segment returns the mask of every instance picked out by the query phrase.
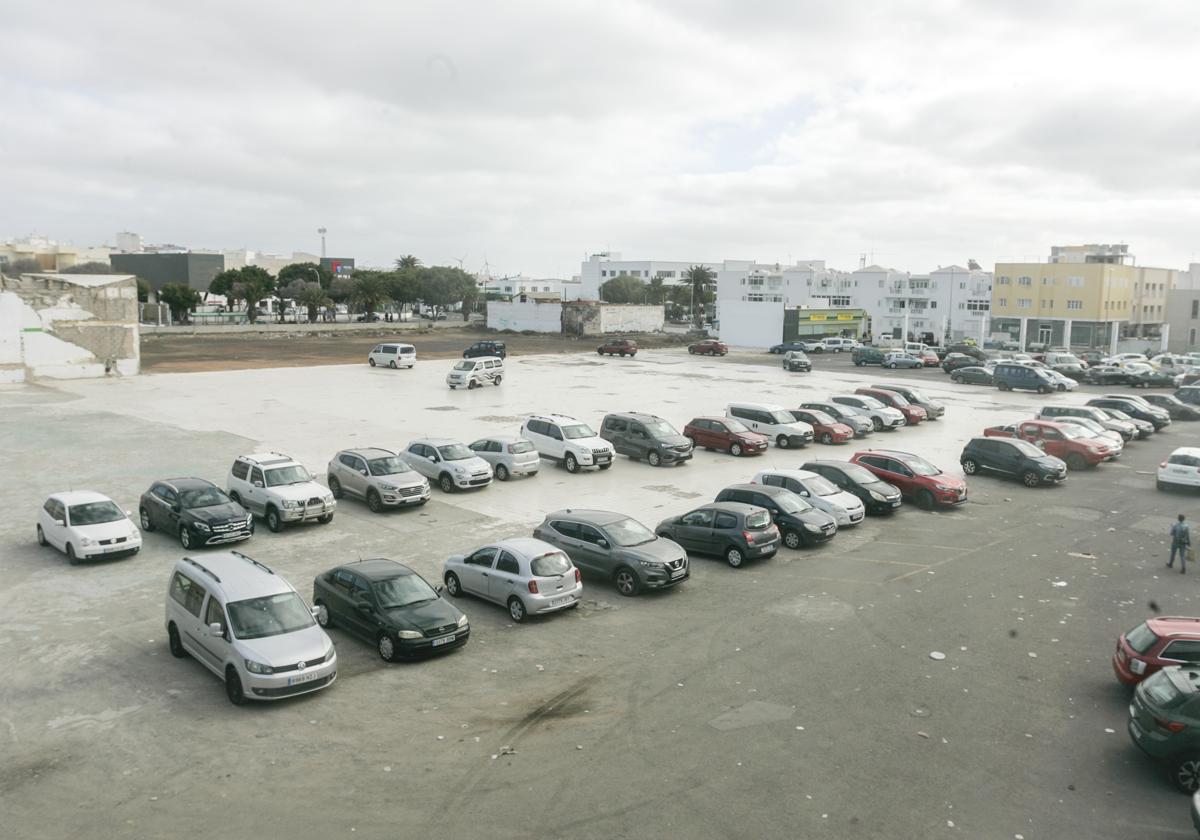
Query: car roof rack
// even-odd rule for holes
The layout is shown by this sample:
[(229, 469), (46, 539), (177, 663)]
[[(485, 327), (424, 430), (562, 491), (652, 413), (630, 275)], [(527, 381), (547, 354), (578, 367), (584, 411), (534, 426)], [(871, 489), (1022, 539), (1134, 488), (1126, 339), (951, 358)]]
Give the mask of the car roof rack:
[(193, 566), (198, 570), (207, 575), (217, 583), (221, 583), (221, 578), (205, 566), (190, 557), (185, 556), (182, 560)]
[(274, 571), (269, 567), (262, 563), (238, 551), (234, 550), (229, 553), (248, 562), (270, 574), (275, 575)]

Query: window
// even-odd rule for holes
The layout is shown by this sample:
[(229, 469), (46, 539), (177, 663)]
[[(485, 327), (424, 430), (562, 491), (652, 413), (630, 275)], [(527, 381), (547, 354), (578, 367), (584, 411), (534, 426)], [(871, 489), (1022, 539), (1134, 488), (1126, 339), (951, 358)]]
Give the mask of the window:
[(1011, 283), (1010, 277), (1006, 276), (999, 276), (995, 279), (998, 285), (1007, 285)]
[(531, 562), (531, 572), (534, 576), (545, 577), (568, 574), (572, 567), (571, 562), (567, 556), (561, 552), (556, 551), (544, 554), (534, 558)]
[(696, 510), (684, 515), (681, 519), (681, 525), (700, 527), (711, 527), (713, 523), (713, 510)]
[(1055, 285), (1055, 278), (1045, 276), (1041, 278), (1043, 285)]
[(335, 575), (334, 580), (334, 586), (348, 595), (353, 587), (353, 575), (343, 570), (339, 570)]
[[(498, 550), (494, 548), (485, 548), (477, 551), (465, 558), (465, 563), (469, 565), (480, 566), (486, 568), (491, 568)], [(554, 523), (553, 527), (561, 532), (563, 531), (559, 526), (565, 524), (575, 525), (572, 523)]]
[(247, 478), (249, 470), (249, 465), (245, 462), (236, 460), (232, 468), (232, 473), (234, 477), (244, 481)]
[(714, 523), (714, 528), (727, 530), (738, 528), (738, 521), (736, 516), (730, 513), (722, 511), (718, 511), (715, 516)]
[(1169, 643), (1160, 655), (1162, 659), (1181, 662), (1200, 662), (1200, 640), (1184, 640), (1180, 639)]
[(1002, 307), (1006, 307), (1008, 304), (1007, 298), (1002, 297), (997, 299), (998, 306)]
[(1021, 298), (1017, 300), (1018, 308), (1026, 309), (1031, 308), (1032, 300), (1028, 298)]
[(501, 551), (499, 557), (496, 567), (497, 571), (504, 572), (509, 574), (518, 575), (520, 572), (518, 561), (507, 551)]
[(1083, 306), (1083, 302), (1080, 300), (1067, 300), (1067, 310), (1082, 310)]
[[(1197, 319), (1200, 315), (1200, 299), (1195, 299), (1192, 301), (1191, 314), (1191, 319)], [(1192, 343), (1194, 344), (1194, 340)]]
[(1067, 278), (1067, 284), (1072, 287), (1082, 287), (1085, 285), (1083, 277), (1079, 276), (1071, 276)]
[(551, 523), (552, 529), (564, 536), (572, 538), (579, 538), (579, 524), (565, 521), (556, 521)]
[(219, 602), (214, 597), (209, 598), (204, 620), (205, 625), (210, 625), (216, 623), (220, 624), (224, 627), (226, 624), (223, 611)]
[(199, 618), (204, 597), (206, 593), (204, 589), (185, 575), (177, 571), (172, 579), (170, 591), (171, 597), (193, 615)]
[(250, 476), (251, 483), (256, 483), (260, 486), (264, 486), (264, 481), (263, 474), (260, 468), (255, 467), (251, 469)]
[(595, 528), (588, 525), (580, 524), (578, 538), (583, 541), (598, 545), (603, 538), (600, 532)]
[(1023, 286), (1030, 286), (1032, 283), (1032, 278), (1028, 276), (1022, 276), (1018, 278), (1018, 283)]

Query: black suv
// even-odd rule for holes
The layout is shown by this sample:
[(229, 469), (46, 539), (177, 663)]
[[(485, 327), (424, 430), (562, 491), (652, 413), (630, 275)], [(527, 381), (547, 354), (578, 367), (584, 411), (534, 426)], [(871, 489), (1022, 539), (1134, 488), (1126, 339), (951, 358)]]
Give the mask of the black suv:
[(1057, 484), (1067, 480), (1067, 466), (1064, 461), (1047, 453), (1025, 440), (990, 437), (977, 437), (969, 440), (960, 456), (960, 462), (966, 475), (975, 475), (983, 469), (1020, 479), (1025, 486), (1036, 487), (1044, 483)]
[(196, 478), (181, 478), (156, 481), (139, 499), (139, 517), (142, 530), (147, 532), (159, 529), (178, 537), (184, 550), (246, 540), (254, 534), (253, 518), (241, 505), (233, 501), (220, 488), (208, 481)]
[(612, 444), (616, 452), (639, 460), (646, 459), (651, 466), (670, 465), (686, 462), (694, 456), (692, 442), (662, 418), (649, 414), (631, 412), (606, 415), (602, 423), (599, 436)]
[(875, 515), (890, 514), (902, 506), (902, 493), (896, 486), (882, 480), (864, 467), (852, 462), (835, 460), (813, 460), (803, 464), (801, 468), (815, 473), (825, 478), (842, 490), (856, 496), (862, 501), (867, 512)]
[(1086, 405), (1109, 409), (1115, 409), (1125, 413), (1136, 419), (1152, 424), (1155, 431), (1159, 431), (1172, 423), (1167, 411), (1154, 407), (1135, 396), (1105, 395), (1088, 401)]
[(817, 545), (828, 541), (836, 535), (838, 528), (835, 517), (816, 508), (806, 500), (791, 491), (781, 487), (753, 484), (738, 484), (727, 487), (717, 495), (715, 502), (736, 502), (753, 505), (768, 510), (781, 534), (784, 546), (792, 549)]
[(493, 356), (501, 358), (506, 358), (506, 352), (505, 343), (500, 341), (486, 340), (476, 342), (463, 351), (462, 358), (489, 357)]

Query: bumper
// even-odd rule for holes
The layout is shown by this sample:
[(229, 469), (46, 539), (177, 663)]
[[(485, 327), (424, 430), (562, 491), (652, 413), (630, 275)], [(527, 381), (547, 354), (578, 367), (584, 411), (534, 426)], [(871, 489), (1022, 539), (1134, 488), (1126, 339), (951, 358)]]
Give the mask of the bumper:
[(874, 514), (889, 514), (894, 512), (902, 506), (902, 498), (898, 498), (888, 501), (879, 501), (873, 500), (864, 503), (867, 512)]
[(599, 454), (588, 452), (590, 453), (574, 453), (578, 464), (583, 467), (608, 465), (612, 463), (613, 457), (612, 453)]
[(812, 372), (811, 364), (785, 363), (784, 368), (789, 371), (794, 372)]
[(909, 424), (903, 416), (896, 418), (880, 418), (884, 430), (893, 430), (901, 428)]
[(411, 494), (405, 494), (401, 491), (391, 492), (382, 492), (381, 499), (384, 505), (396, 507), (423, 504), (431, 499), (432, 494), (430, 488), (424, 488), (419, 492)]
[(577, 584), (573, 590), (552, 595), (532, 595), (522, 594), (522, 599), (529, 614), (534, 615), (540, 615), (559, 611), (570, 608), (578, 604), (582, 596), (583, 589), (582, 584)]
[(106, 557), (116, 558), (136, 554), (142, 546), (142, 540), (139, 536), (125, 541), (125, 542), (107, 545), (96, 545), (76, 548), (77, 556), (83, 559)]
[(492, 475), (485, 476), (469, 476), (461, 477), (452, 475), (452, 479), (456, 487), (460, 489), (471, 489), (485, 487), (492, 483)]
[(1157, 482), (1164, 484), (1169, 484), (1184, 487), (1200, 487), (1200, 474), (1196, 474), (1196, 478), (1191, 478), (1172, 473), (1164, 472), (1159, 471), (1156, 475)]
[(454, 633), (438, 637), (415, 640), (395, 639), (396, 645), (395, 649), (398, 657), (406, 659), (415, 659), (438, 654), (463, 647), (468, 641), (470, 634), (470, 625)]
[(933, 490), (935, 503), (940, 506), (953, 506), (967, 502), (967, 494), (965, 490), (961, 493)]
[(742, 455), (755, 455), (765, 453), (768, 448), (768, 444), (764, 442), (752, 443), (737, 441), (742, 448)]
[(193, 527), (188, 526), (190, 534), (201, 546), (212, 546), (241, 541), (250, 538), (254, 532), (253, 524), (238, 529), (224, 532), (202, 532)]
[(807, 433), (805, 434), (791, 434), (787, 436), (789, 447), (797, 447), (804, 446), (812, 442), (814, 438), (813, 433)]
[(281, 520), (288, 523), (304, 521), (315, 521), (320, 517), (332, 515), (336, 509), (336, 500), (318, 505), (299, 508), (284, 508), (279, 511)]
[(302, 673), (294, 672), (272, 675), (259, 675), (251, 674), (242, 668), (238, 668), (247, 698), (258, 700), (276, 700), (320, 690), (329, 686), (336, 680), (337, 670), (337, 658), (335, 654), (331, 659), (317, 667), (308, 669)]
[(677, 577), (670, 577), (668, 570), (657, 570), (639, 569), (638, 573), (642, 584), (645, 588), (652, 589), (668, 588), (690, 579), (690, 564), (684, 568), (683, 574)]
[(923, 412), (919, 413), (912, 412), (905, 414), (905, 420), (908, 425), (917, 425), (929, 418)]
[(823, 529), (815, 532), (807, 528), (803, 529), (803, 535), (805, 544), (812, 545), (816, 545), (825, 543), (833, 539), (838, 534), (838, 529), (835, 527), (828, 530)]
[(1161, 734), (1145, 731), (1132, 716), (1127, 724), (1127, 729), (1135, 745), (1152, 758), (1159, 759), (1167, 758), (1174, 749)]
[(504, 464), (512, 475), (534, 475), (540, 470), (540, 459), (533, 459), (533, 460), (522, 462), (513, 462)]
[(1051, 484), (1051, 485), (1063, 483), (1068, 480), (1068, 471), (1065, 470), (1061, 472), (1043, 473), (1040, 477), (1040, 482), (1043, 484)]
[(691, 460), (693, 456), (693, 450), (689, 449), (686, 453), (668, 449), (658, 451), (663, 462), (668, 463), (682, 463)]

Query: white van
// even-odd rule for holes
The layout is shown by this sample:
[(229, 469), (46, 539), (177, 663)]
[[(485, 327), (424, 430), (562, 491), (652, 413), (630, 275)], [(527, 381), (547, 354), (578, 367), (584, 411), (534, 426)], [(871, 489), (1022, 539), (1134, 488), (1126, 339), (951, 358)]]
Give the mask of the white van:
[(813, 441), (814, 429), (810, 424), (795, 420), (791, 412), (778, 405), (754, 403), (729, 403), (726, 409), (726, 417), (738, 419), (753, 431), (767, 436), (772, 439), (778, 448), (801, 447)]
[(472, 389), (489, 383), (497, 386), (501, 384), (504, 372), (504, 360), (498, 357), (478, 357), (460, 360), (446, 376), (446, 382), (452, 390), (460, 386)]
[(859, 343), (853, 339), (841, 337), (827, 337), (821, 340), (825, 351), (832, 352), (852, 351)]
[(399, 367), (412, 368), (416, 360), (416, 353), (414, 345), (398, 343), (377, 344), (368, 355), (368, 364), (372, 367), (383, 365), (394, 369)]

